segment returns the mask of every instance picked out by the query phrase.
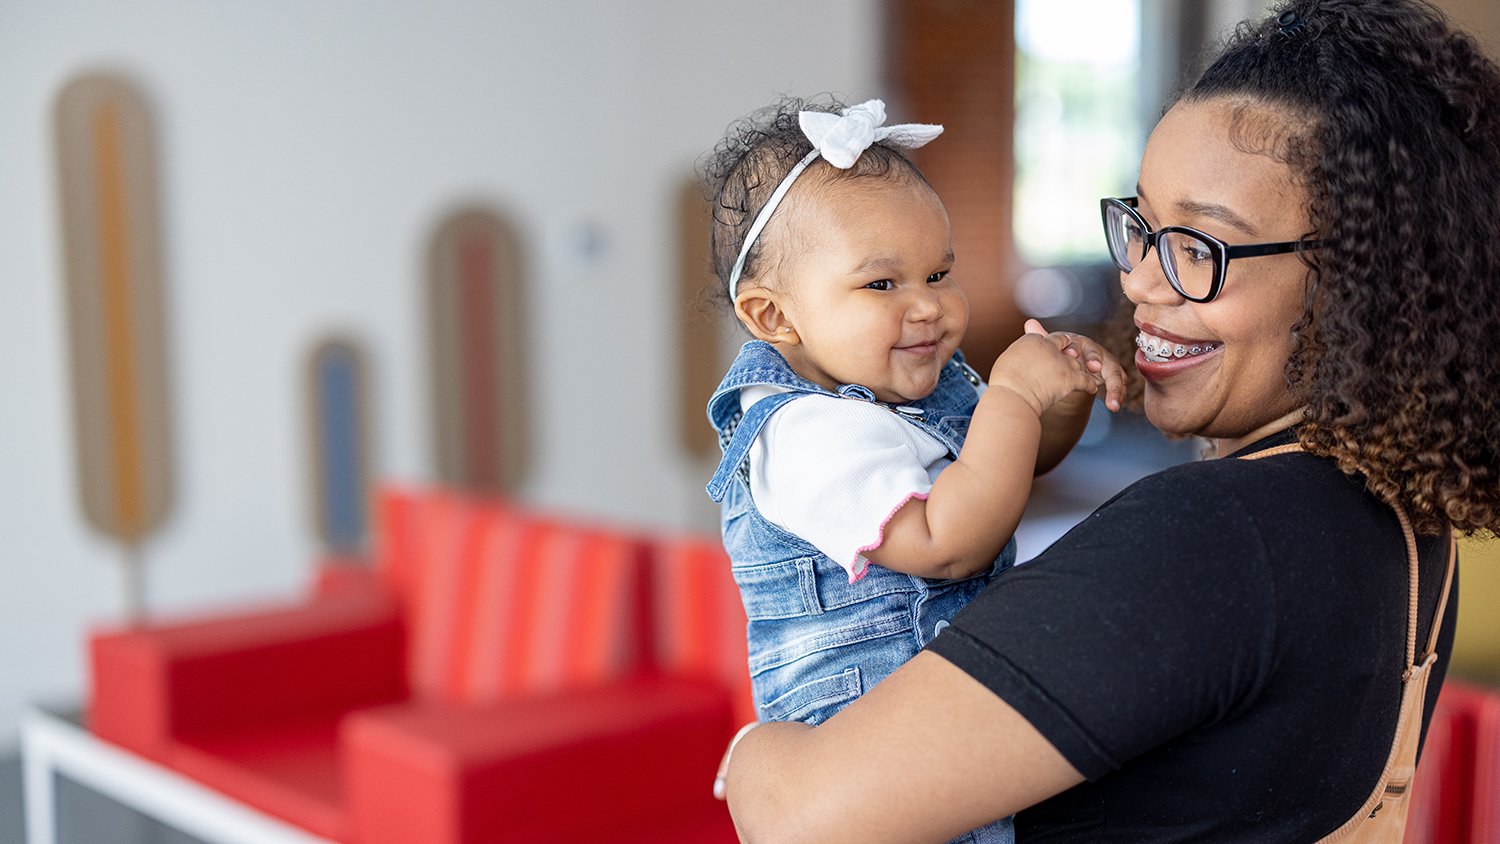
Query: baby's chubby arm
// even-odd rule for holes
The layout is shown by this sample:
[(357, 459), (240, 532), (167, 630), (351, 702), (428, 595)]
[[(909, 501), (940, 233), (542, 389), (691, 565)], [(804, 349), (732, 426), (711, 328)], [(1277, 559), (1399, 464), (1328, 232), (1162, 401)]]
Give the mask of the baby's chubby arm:
[(1028, 497), (1043, 435), (1042, 416), (1074, 393), (1096, 395), (1102, 379), (1088, 369), (1087, 360), (1068, 353), (1076, 341), (1075, 335), (1046, 333), (1028, 323), (1028, 332), (1018, 339), (994, 362), (988, 385), (974, 412), (964, 446), (956, 460), (939, 474), (925, 500), (913, 499), (904, 504), (886, 524), (881, 544), (864, 555), (883, 567), (932, 579), (966, 577), (987, 569), (1017, 526)]

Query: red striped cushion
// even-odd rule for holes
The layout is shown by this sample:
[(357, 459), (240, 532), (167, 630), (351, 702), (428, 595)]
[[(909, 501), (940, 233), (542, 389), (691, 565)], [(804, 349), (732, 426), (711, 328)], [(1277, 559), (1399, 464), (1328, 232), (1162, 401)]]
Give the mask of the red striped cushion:
[(496, 500), (463, 497), (442, 491), (388, 490), (381, 499), (382, 541), (378, 561), (387, 585), (406, 601), (409, 631), (408, 671), (414, 694), (454, 703), (488, 703), (516, 694), (582, 687), (624, 676), (642, 664), (640, 595), (644, 550), (639, 538), (613, 530), (527, 511)]

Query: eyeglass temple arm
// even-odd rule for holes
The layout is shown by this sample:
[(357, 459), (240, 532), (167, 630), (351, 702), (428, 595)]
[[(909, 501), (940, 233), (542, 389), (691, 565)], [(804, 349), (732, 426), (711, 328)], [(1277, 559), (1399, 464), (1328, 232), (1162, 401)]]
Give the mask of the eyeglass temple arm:
[(1300, 240), (1286, 242), (1230, 246), (1226, 247), (1225, 253), (1227, 258), (1233, 258), (1252, 257), (1310, 250), (1319, 248), (1324, 245), (1324, 241), (1318, 240)]

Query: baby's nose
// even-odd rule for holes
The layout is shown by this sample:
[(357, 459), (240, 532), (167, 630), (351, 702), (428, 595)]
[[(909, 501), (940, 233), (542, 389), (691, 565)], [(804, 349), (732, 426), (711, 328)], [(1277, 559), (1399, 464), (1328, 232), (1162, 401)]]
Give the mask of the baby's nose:
[(908, 318), (917, 321), (934, 319), (943, 315), (943, 310), (941, 298), (936, 292), (925, 288), (914, 292), (908, 304), (907, 313)]

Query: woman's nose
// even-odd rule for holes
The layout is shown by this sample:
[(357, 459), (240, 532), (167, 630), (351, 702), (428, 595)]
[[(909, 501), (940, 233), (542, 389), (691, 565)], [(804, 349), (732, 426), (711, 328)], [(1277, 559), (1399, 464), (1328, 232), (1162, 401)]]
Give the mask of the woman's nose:
[(1144, 260), (1139, 261), (1131, 271), (1119, 273), (1123, 292), (1130, 301), (1136, 304), (1174, 304), (1183, 300), (1171, 285), (1159, 260), (1149, 253)]

